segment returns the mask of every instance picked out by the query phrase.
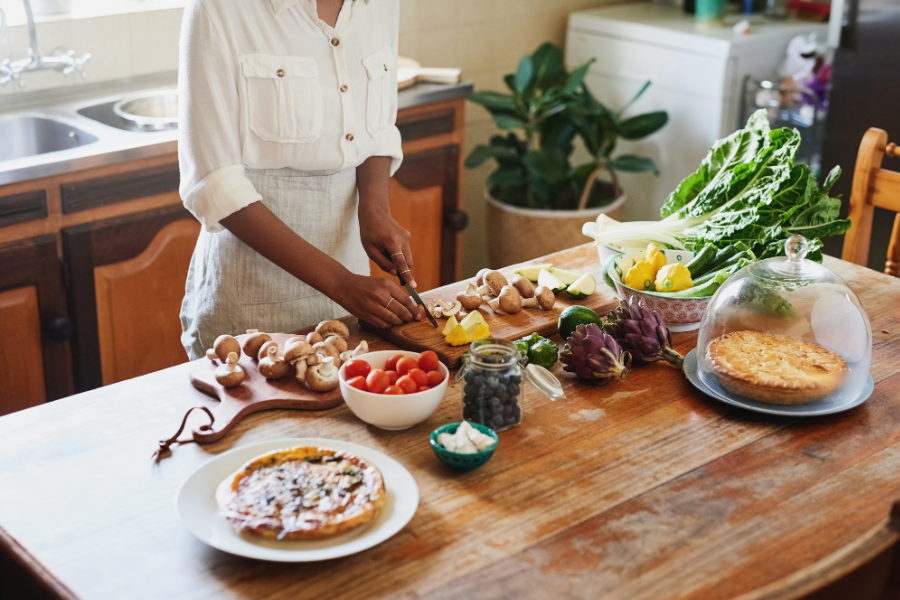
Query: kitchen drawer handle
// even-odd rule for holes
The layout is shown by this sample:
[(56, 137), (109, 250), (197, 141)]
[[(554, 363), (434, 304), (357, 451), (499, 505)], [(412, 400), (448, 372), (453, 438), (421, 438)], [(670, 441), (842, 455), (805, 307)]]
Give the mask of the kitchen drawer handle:
[(62, 342), (70, 339), (74, 333), (74, 326), (71, 320), (66, 317), (59, 316), (47, 319), (45, 326), (45, 330), (48, 337), (53, 341)]
[(467, 227), (469, 220), (467, 213), (461, 210), (457, 210), (447, 216), (444, 223), (445, 227), (455, 232), (459, 232), (463, 230)]

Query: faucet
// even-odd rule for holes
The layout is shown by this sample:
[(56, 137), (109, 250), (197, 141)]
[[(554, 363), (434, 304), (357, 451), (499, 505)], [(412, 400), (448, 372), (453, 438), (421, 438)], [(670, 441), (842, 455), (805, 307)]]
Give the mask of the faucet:
[[(23, 0), (27, 21), (30, 44), (27, 58), (16, 61), (11, 61), (7, 59), (0, 60), (0, 85), (4, 86), (11, 81), (15, 81), (20, 88), (26, 87), (20, 76), (23, 72), (55, 69), (66, 75), (78, 71), (82, 79), (88, 79), (83, 67), (91, 57), (90, 52), (77, 59), (74, 50), (56, 52), (51, 56), (46, 57), (41, 55), (38, 49), (36, 30), (34, 18), (29, 0)], [(7, 26), (5, 13), (0, 6), (0, 40), (2, 40)]]

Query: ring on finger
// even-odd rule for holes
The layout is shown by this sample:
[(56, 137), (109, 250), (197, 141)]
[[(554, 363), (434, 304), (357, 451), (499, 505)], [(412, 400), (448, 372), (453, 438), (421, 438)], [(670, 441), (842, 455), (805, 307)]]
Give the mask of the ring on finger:
[(406, 273), (412, 271), (409, 269), (403, 271), (401, 271), (400, 274)]
[(386, 309), (389, 308), (390, 304), (396, 299), (392, 297), (391, 297), (389, 301), (385, 306)]
[(390, 254), (390, 256), (402, 256), (403, 254), (403, 252), (400, 252), (396, 253)]

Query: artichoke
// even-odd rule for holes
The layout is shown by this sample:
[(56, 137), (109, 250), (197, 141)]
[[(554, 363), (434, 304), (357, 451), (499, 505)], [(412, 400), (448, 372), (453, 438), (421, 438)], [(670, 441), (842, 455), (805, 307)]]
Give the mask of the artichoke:
[(564, 370), (575, 374), (583, 380), (603, 384), (614, 378), (625, 379), (630, 367), (631, 358), (628, 352), (624, 352), (614, 338), (606, 333), (596, 324), (579, 324), (566, 342), (560, 354), (560, 358), (564, 365)]
[(636, 363), (647, 363), (664, 360), (681, 369), (685, 358), (671, 347), (671, 336), (664, 320), (657, 312), (640, 301), (636, 303), (630, 298), (627, 302), (622, 300), (618, 306), (606, 315), (606, 322), (603, 327), (621, 346), (624, 350), (630, 353)]

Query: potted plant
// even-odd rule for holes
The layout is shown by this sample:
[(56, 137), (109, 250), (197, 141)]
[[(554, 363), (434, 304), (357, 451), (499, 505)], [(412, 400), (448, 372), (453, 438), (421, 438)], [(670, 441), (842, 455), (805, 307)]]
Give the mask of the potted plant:
[[(590, 62), (569, 73), (564, 67), (562, 51), (554, 44), (544, 43), (532, 55), (522, 58), (516, 73), (506, 75), (504, 80), (511, 93), (479, 91), (469, 98), (489, 111), (497, 128), (507, 133), (492, 137), (488, 145), (478, 145), (466, 159), (465, 166), (471, 169), (493, 159), (498, 167), (489, 176), (485, 195), (491, 232), (488, 239), (489, 261), (493, 267), (521, 262), (573, 246), (580, 242), (582, 224), (604, 212), (616, 217), (626, 197), (618, 182), (616, 171), (658, 173), (651, 159), (630, 155), (612, 156), (618, 138), (636, 140), (654, 133), (667, 123), (667, 112), (660, 111), (624, 118), (623, 114), (646, 89), (649, 81), (621, 111), (611, 111), (596, 99), (583, 84)], [(582, 140), (591, 157), (589, 162), (573, 167), (570, 162), (577, 136)]]

